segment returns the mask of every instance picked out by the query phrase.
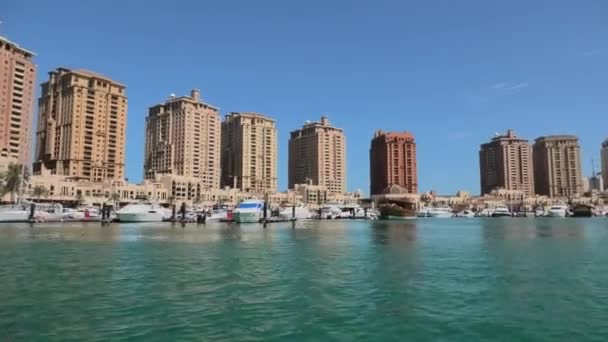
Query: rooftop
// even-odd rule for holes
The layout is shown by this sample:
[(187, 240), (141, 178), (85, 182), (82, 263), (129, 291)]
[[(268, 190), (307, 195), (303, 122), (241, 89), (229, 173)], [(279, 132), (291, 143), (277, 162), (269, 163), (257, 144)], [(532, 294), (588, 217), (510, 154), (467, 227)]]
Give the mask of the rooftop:
[(102, 80), (124, 88), (127, 86), (114, 80), (106, 76), (89, 70), (83, 69), (77, 69), (73, 70), (68, 68), (60, 67), (55, 70), (49, 72), (49, 74), (64, 73), (71, 73), (76, 74), (87, 77)]
[(192, 89), (190, 96), (186, 95), (180, 96), (175, 96), (175, 94), (170, 94), (169, 98), (163, 103), (160, 103), (151, 107), (161, 106), (167, 103), (177, 102), (182, 101), (188, 101), (193, 103), (197, 103), (203, 104), (209, 108), (219, 112), (219, 107), (210, 104), (203, 101), (200, 97), (200, 91), (197, 89)]
[(19, 46), (20, 45), (16, 43), (11, 41), (5, 37), (1, 36), (0, 37), (0, 42), (11, 45), (12, 47), (25, 53), (30, 54), (34, 56), (37, 54), (30, 50), (28, 50)]
[(548, 141), (573, 140), (578, 141), (578, 137), (573, 135), (550, 135), (548, 136), (542, 136), (534, 140), (537, 142)]
[(276, 120), (265, 115), (260, 113), (252, 112), (231, 112), (230, 114), (226, 115), (226, 117), (231, 116), (237, 117), (235, 116), (250, 118), (258, 118), (263, 119), (269, 121), (275, 122)]

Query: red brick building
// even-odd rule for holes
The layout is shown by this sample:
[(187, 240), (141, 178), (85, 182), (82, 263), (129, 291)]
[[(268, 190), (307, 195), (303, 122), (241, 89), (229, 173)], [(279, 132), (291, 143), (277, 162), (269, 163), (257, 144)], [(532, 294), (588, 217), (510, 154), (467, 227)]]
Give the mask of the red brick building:
[(404, 187), (410, 193), (418, 193), (416, 150), (416, 146), (413, 134), (406, 132), (389, 132), (377, 131), (371, 141), (370, 156), (370, 195), (381, 194), (384, 189), (392, 185), (398, 185)]

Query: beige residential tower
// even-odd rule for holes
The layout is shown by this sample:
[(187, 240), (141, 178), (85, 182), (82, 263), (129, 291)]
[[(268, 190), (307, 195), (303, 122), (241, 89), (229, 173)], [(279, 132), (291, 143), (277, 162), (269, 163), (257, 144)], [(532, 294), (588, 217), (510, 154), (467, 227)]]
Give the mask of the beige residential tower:
[(346, 156), (345, 136), (343, 130), (330, 125), (328, 118), (324, 116), (320, 122), (308, 122), (300, 129), (291, 132), (289, 142), (289, 188), (293, 189), (296, 184), (324, 185), (330, 193), (346, 193)]
[(563, 197), (580, 195), (583, 191), (580, 148), (577, 136), (567, 135), (554, 135), (537, 138), (533, 147), (535, 188), (537, 194), (552, 197)]
[(489, 142), (481, 145), (479, 154), (480, 162), (481, 194), (488, 194), (497, 189), (504, 189), (510, 191), (520, 191), (526, 196), (530, 196), (534, 195), (534, 188), (532, 150), (527, 140), (517, 137), (513, 130), (508, 130), (506, 134), (502, 135), (497, 135)]
[(34, 163), (34, 174), (41, 174), (44, 168), (50, 170), (51, 174), (61, 175), (93, 181), (102, 181), (108, 179), (124, 179), (126, 117), (127, 113), (127, 99), (124, 86), (105, 76), (90, 71), (59, 68), (49, 73), (49, 80), (41, 85), (42, 89), (39, 101), (39, 112), (36, 136), (36, 151)]
[(269, 192), (274, 193), (277, 189), (277, 132), (275, 120), (258, 113), (240, 113), (234, 112), (227, 115), (222, 124), (222, 185), (244, 190), (262, 193)]
[(30, 135), (32, 120), (37, 66), (33, 62), (34, 53), (22, 48), (17, 44), (5, 38), (0, 36), (0, 158), (10, 161), (15, 161), (23, 165), (30, 164)]
[(218, 108), (206, 103), (201, 100), (199, 90), (194, 89), (189, 96), (176, 97), (172, 94), (166, 102), (151, 107), (146, 121), (146, 136), (144, 170), (145, 178), (151, 180), (160, 175), (169, 175), (193, 177), (200, 179), (199, 186), (215, 189), (220, 187), (220, 118)]

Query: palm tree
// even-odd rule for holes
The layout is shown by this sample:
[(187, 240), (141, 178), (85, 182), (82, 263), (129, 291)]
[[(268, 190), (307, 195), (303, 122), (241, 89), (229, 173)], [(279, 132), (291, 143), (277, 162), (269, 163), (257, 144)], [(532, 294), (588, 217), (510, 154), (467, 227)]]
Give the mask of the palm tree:
[(199, 195), (197, 195), (194, 200), (193, 203), (193, 204), (197, 205), (201, 203), (202, 201), (202, 197)]
[(27, 167), (23, 168), (23, 166), (18, 164), (10, 163), (7, 170), (3, 175), (3, 179), (4, 183), (0, 191), (1, 195), (3, 196), (9, 192), (11, 196), (11, 202), (15, 202), (15, 194), (19, 193), (22, 187), (23, 183), (29, 181), (29, 173)]
[(32, 190), (32, 196), (38, 199), (39, 203), (42, 197), (46, 197), (48, 194), (49, 193), (47, 189), (42, 185), (36, 185), (38, 186), (34, 186)]

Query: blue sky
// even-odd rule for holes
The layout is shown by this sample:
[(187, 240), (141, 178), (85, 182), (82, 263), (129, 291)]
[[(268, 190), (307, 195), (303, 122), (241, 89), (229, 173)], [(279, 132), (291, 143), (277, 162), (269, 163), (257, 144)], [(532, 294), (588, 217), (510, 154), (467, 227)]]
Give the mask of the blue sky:
[(347, 140), (347, 188), (369, 190), (369, 142), (375, 129), (412, 131), (417, 139), (420, 189), (451, 193), (461, 189), (479, 193), (478, 145), (511, 127), (521, 136), (532, 139), (542, 135), (564, 133), (580, 136), (585, 174), (590, 174), (592, 156), (598, 160), (600, 144), (608, 132), (608, 1), (501, 1), (284, 1), (191, 1), (119, 0), (97, 1), (73, 0), (1, 0), (0, 5), (1, 34), (38, 53), (39, 83), (45, 79), (47, 72), (59, 66), (91, 69), (126, 84), (129, 103), (127, 138), (127, 174), (130, 180), (141, 180), (145, 117), (149, 106), (164, 100), (170, 93), (187, 94), (192, 87), (200, 88), (204, 100), (220, 107), (223, 115), (231, 111), (257, 111), (277, 118), (279, 134), (279, 188), (287, 186), (287, 140), (290, 131), (325, 114), (336, 125), (345, 129)]

